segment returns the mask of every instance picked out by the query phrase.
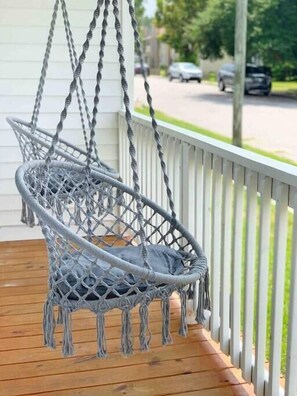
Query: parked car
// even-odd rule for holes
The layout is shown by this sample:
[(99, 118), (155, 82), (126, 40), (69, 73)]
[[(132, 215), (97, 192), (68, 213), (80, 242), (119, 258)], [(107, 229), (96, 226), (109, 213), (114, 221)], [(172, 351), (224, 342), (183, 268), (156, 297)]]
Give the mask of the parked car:
[[(245, 93), (247, 94), (250, 92), (255, 91), (263, 93), (265, 95), (269, 95), (271, 91), (272, 80), (271, 77), (271, 71), (269, 68), (262, 66), (256, 66), (252, 64), (246, 64), (245, 89)], [(220, 91), (225, 91), (226, 88), (233, 88), (234, 83), (235, 71), (235, 64), (226, 64), (221, 67), (218, 73), (218, 86)]]
[[(136, 62), (134, 66), (134, 73), (137, 74), (142, 74), (141, 64), (140, 62)], [(144, 63), (144, 67), (147, 75), (150, 75), (150, 69), (147, 63)]]
[(174, 63), (169, 67), (168, 72), (168, 77), (170, 82), (174, 79), (178, 79), (182, 82), (186, 81), (187, 83), (191, 80), (195, 80), (199, 83), (201, 82), (203, 75), (202, 70), (194, 64), (193, 63), (185, 62), (176, 62), (178, 63)]

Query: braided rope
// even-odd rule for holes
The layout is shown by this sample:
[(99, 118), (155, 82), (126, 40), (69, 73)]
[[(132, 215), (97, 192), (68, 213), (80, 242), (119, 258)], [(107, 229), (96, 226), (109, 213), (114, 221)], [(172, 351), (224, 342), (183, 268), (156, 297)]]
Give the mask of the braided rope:
[(39, 113), (40, 110), (42, 97), (45, 81), (48, 66), (48, 62), (51, 50), (53, 37), (57, 18), (57, 14), (59, 5), (59, 0), (56, 0), (52, 17), (45, 53), (40, 77), (36, 96), (35, 100), (34, 107), (31, 119), (32, 132), (34, 133), (37, 125)]
[(140, 193), (140, 189), (138, 171), (138, 167), (136, 157), (136, 150), (133, 141), (134, 134), (132, 128), (132, 117), (130, 109), (130, 100), (128, 94), (128, 85), (126, 75), (125, 61), (120, 19), (119, 18), (119, 9), (117, 0), (112, 0), (113, 8), (113, 12), (115, 19), (115, 24), (117, 45), (117, 49), (119, 56), (121, 83), (123, 91), (123, 100), (125, 108), (125, 116), (127, 124), (127, 134), (129, 142), (129, 151), (131, 159), (132, 176), (136, 202), (137, 214), (137, 218), (139, 225), (139, 234), (142, 246), (142, 255), (145, 267), (152, 269), (148, 262), (148, 253), (146, 243), (146, 238), (144, 228), (143, 205)]
[(139, 57), (142, 72), (144, 80), (144, 86), (147, 96), (147, 102), (149, 106), (149, 110), (152, 122), (152, 126), (154, 133), (154, 137), (156, 144), (159, 156), (164, 182), (166, 186), (166, 190), (173, 220), (174, 223), (176, 219), (176, 213), (174, 207), (173, 197), (172, 191), (169, 185), (169, 178), (167, 174), (162, 145), (155, 116), (155, 112), (152, 103), (152, 98), (150, 92), (150, 88), (149, 84), (147, 80), (147, 74), (144, 65), (144, 58), (143, 53), (142, 46), (138, 29), (138, 25), (135, 16), (135, 9), (133, 5), (132, 0), (127, 0), (129, 7), (129, 12), (131, 17), (132, 25), (134, 32), (134, 36), (136, 47), (137, 54)]
[(93, 13), (93, 18), (90, 24), (88, 32), (86, 36), (86, 39), (83, 45), (83, 49), (78, 61), (77, 66), (74, 73), (74, 77), (69, 87), (69, 93), (66, 98), (64, 107), (60, 115), (60, 119), (58, 123), (56, 128), (56, 132), (52, 140), (52, 144), (47, 154), (46, 163), (48, 167), (50, 163), (55, 150), (55, 147), (59, 140), (59, 136), (63, 128), (64, 122), (67, 117), (68, 112), (68, 108), (71, 103), (73, 94), (76, 89), (77, 85), (77, 79), (81, 76), (82, 66), (86, 58), (86, 54), (89, 48), (91, 41), (93, 37), (93, 32), (96, 27), (96, 23), (98, 18), (100, 14), (100, 10), (103, 4), (103, 0), (97, 0), (97, 6)]
[[(74, 73), (78, 62), (76, 50), (75, 49), (73, 37), (70, 24), (67, 10), (65, 0), (61, 0), (61, 5), (64, 23), (69, 53), (71, 65), (73, 73)], [(76, 87), (76, 91), (81, 122), (84, 138), (85, 143), (86, 151), (88, 151), (88, 141), (82, 106), (80, 95), (78, 87)], [(88, 105), (86, 99), (86, 95), (84, 89), (82, 80), (79, 76), (79, 82), (83, 99), (86, 115), (89, 125), (91, 121), (89, 111)]]
[(107, 32), (106, 30), (108, 25), (108, 21), (107, 21), (109, 13), (108, 9), (110, 5), (110, 0), (105, 0), (105, 5), (103, 13), (103, 17), (101, 35), (100, 48), (99, 55), (99, 59), (97, 67), (96, 83), (95, 90), (94, 103), (93, 112), (93, 116), (91, 124), (90, 138), (89, 147), (87, 158), (87, 166), (90, 170), (91, 164), (91, 160), (93, 147), (95, 147), (95, 130), (97, 121), (98, 107), (100, 99), (99, 97), (101, 90), (100, 84), (102, 79), (103, 61), (105, 53), (104, 51), (106, 43), (105, 40)]

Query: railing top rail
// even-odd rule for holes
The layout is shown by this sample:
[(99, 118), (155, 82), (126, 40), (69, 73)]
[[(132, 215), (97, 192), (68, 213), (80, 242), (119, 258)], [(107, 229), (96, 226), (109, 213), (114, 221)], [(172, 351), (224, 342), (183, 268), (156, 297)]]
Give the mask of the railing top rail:
[[(178, 127), (158, 120), (159, 130), (160, 132), (175, 138), (225, 159), (269, 177), (297, 188), (297, 166), (290, 165), (241, 148), (220, 141), (183, 128)], [(149, 117), (133, 112), (133, 120), (148, 128), (151, 126), (151, 121)], [(124, 118), (124, 113), (120, 111), (120, 116)]]

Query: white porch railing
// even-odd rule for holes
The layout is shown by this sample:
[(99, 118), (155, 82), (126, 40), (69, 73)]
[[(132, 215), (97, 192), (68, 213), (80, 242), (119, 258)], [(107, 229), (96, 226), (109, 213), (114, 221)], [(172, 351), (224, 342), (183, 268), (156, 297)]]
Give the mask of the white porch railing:
[[(256, 396), (296, 395), (297, 387), (297, 189), (297, 168), (261, 156), (168, 124), (160, 123), (159, 130), (162, 137), (165, 156), (177, 211), (181, 220), (201, 243), (208, 258), (211, 271), (211, 312), (210, 327), (212, 339), (219, 341), (223, 352), (231, 356), (233, 364), (240, 369), (245, 380), (254, 382)], [(168, 208), (149, 119), (134, 113), (133, 120), (142, 191), (146, 195), (164, 207)], [(120, 171), (125, 182), (131, 185), (130, 163), (124, 115), (119, 113), (120, 135)], [(280, 386), (281, 371), (286, 372), (285, 391)], [(266, 360), (269, 355), (269, 366)]]

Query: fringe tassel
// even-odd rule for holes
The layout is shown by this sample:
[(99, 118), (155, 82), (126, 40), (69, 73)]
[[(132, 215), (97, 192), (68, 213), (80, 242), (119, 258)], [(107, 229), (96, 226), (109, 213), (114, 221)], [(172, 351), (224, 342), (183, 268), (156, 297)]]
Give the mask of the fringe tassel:
[(98, 313), (97, 314), (97, 342), (98, 348), (97, 357), (102, 358), (108, 357), (107, 356), (107, 350), (105, 334), (105, 320), (104, 313), (100, 312)]
[(54, 348), (56, 347), (54, 338), (55, 326), (54, 309), (52, 300), (48, 298), (44, 305), (43, 327), (44, 339), (44, 345), (50, 347), (50, 348)]
[(21, 218), (21, 222), (27, 225), (28, 221), (27, 216), (27, 206), (23, 199), (22, 200), (22, 207)]
[(204, 312), (205, 300), (205, 279), (201, 278), (199, 282), (199, 293), (198, 304), (196, 320), (198, 324), (203, 324), (205, 320)]
[(27, 207), (27, 223), (26, 223), (29, 227), (33, 228), (35, 225), (35, 219), (33, 211), (32, 212), (31, 208)]
[(125, 356), (130, 355), (133, 353), (132, 333), (131, 318), (131, 311), (128, 309), (122, 311), (122, 324), (121, 343), (121, 347), (122, 351)]
[(57, 324), (59, 325), (63, 324), (62, 309), (59, 305), (58, 310)]
[(172, 340), (170, 332), (170, 304), (169, 297), (166, 297), (161, 300), (162, 314), (162, 344), (164, 345), (169, 344), (173, 341)]
[(205, 276), (205, 298), (204, 309), (209, 310), (211, 309), (210, 305), (210, 301), (209, 284), (209, 272), (208, 270)]
[(187, 291), (185, 290), (180, 290), (180, 294), (181, 310), (181, 315), (180, 324), (179, 333), (181, 336), (186, 337), (188, 333), (187, 320), (186, 321), (187, 313)]
[(71, 317), (71, 313), (64, 309), (62, 309), (62, 314), (64, 330), (63, 336), (62, 349), (63, 355), (66, 356), (64, 357), (73, 355), (74, 350), (72, 338), (72, 328), (71, 323), (72, 325)]
[(148, 322), (149, 318), (148, 311), (148, 302), (144, 301), (146, 302), (141, 303), (140, 308), (139, 306), (140, 324), (140, 334), (139, 332), (140, 350), (143, 351), (147, 351), (149, 348), (150, 341), (151, 339), (151, 335), (149, 331), (148, 328)]

